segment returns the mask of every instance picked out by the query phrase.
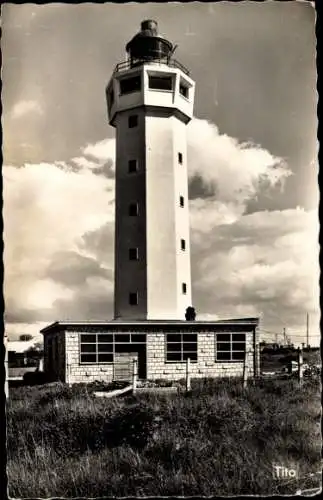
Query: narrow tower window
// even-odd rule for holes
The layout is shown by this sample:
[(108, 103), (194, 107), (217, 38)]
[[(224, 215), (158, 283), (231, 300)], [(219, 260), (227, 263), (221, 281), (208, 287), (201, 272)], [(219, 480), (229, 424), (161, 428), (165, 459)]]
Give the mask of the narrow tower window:
[(133, 159), (128, 161), (128, 171), (129, 173), (133, 173), (138, 171), (138, 165), (137, 160)]
[(129, 128), (133, 128), (138, 126), (138, 115), (130, 115), (128, 118), (128, 126)]
[(186, 247), (186, 243), (185, 239), (181, 239), (181, 250), (185, 251)]
[(183, 155), (180, 151), (178, 154), (178, 163), (181, 164), (183, 163)]
[(129, 248), (129, 260), (138, 260), (139, 255), (138, 248)]
[(138, 305), (138, 293), (136, 292), (132, 292), (130, 293), (129, 294), (129, 304), (132, 305)]
[(187, 287), (186, 283), (182, 283), (182, 293), (185, 294), (187, 293)]
[(181, 195), (179, 199), (180, 203), (180, 207), (184, 207), (184, 197), (182, 196)]
[(139, 212), (139, 208), (138, 203), (131, 203), (128, 208), (128, 212), (129, 216), (138, 216)]

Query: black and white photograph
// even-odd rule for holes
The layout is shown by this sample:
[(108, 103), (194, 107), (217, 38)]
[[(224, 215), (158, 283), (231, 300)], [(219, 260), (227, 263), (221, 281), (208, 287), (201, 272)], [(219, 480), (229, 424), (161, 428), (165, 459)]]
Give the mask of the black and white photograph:
[(4, 344), (7, 495), (11, 498), (182, 497), (225, 497), (282, 495), (317, 496), (322, 490), (319, 216), (316, 15), (314, 1), (261, 2), (59, 3), (3, 3), (1, 7), (3, 179)]

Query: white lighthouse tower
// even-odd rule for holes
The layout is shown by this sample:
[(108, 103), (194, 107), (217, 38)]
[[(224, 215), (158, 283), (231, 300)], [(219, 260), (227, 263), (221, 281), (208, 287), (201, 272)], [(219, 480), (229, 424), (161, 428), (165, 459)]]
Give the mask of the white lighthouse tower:
[(156, 21), (147, 20), (141, 23), (141, 31), (126, 45), (127, 61), (117, 64), (106, 90), (108, 107), (109, 123), (116, 128), (116, 197), (115, 232), (115, 319), (126, 320), (184, 320), (187, 307), (191, 306), (191, 282), (186, 125), (192, 119), (195, 84), (189, 75), (189, 71), (173, 58), (173, 44), (158, 34)]

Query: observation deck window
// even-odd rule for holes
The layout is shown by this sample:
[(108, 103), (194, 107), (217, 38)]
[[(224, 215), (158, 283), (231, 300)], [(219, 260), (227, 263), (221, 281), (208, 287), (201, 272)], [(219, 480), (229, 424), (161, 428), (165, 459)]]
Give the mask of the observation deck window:
[(180, 83), (179, 91), (182, 96), (186, 98), (190, 97), (189, 96), (189, 90), (187, 86), (185, 84), (181, 83)]
[(172, 82), (172, 78), (167, 76), (155, 76), (149, 75), (149, 87), (150, 89), (161, 90), (166, 90), (171, 91), (173, 87)]
[(120, 91), (121, 95), (122, 95), (138, 91), (142, 90), (141, 89), (141, 75), (137, 75), (129, 78), (124, 78), (119, 81), (120, 87)]

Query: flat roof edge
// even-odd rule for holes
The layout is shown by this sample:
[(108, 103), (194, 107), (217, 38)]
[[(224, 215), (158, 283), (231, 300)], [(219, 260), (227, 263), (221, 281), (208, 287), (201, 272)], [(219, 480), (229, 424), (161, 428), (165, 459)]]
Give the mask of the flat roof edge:
[(157, 326), (168, 326), (183, 325), (197, 326), (228, 325), (253, 325), (258, 326), (260, 319), (258, 316), (253, 318), (236, 318), (232, 319), (196, 321), (176, 320), (126, 320), (90, 321), (57, 321), (47, 326), (40, 330), (40, 333), (45, 334), (58, 328), (85, 326), (95, 326), (99, 327), (102, 326), (115, 326), (119, 325), (126, 326), (142, 326), (146, 325)]

